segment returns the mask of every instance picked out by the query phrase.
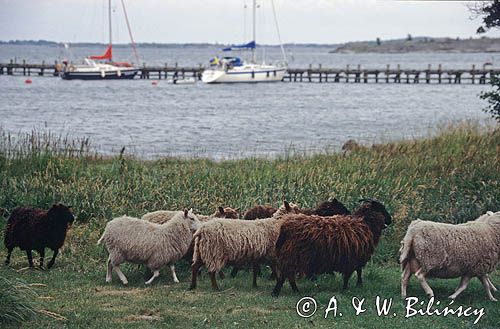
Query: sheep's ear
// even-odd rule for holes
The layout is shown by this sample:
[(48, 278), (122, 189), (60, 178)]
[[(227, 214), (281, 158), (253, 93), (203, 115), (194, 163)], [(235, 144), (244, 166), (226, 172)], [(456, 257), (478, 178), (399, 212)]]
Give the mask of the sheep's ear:
[(56, 208), (58, 205), (57, 204), (53, 204), (52, 207), (52, 208)]
[(221, 215), (224, 215), (225, 213), (224, 209), (221, 205), (220, 207), (219, 205), (218, 210)]
[(235, 212), (239, 213), (240, 212), (240, 208), (235, 208), (235, 210), (234, 208)]
[(284, 203), (283, 201), (286, 210), (289, 211), (291, 211), (292, 210), (289, 203), (287, 202), (289, 201), (284, 200)]
[(188, 217), (188, 212), (189, 212), (187, 208), (185, 208), (184, 211), (184, 216), (185, 218)]

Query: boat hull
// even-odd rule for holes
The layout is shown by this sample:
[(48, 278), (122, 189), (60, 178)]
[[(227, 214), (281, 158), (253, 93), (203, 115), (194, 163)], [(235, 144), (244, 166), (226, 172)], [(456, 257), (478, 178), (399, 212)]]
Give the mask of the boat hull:
[(75, 71), (71, 72), (72, 71), (61, 72), (60, 77), (65, 80), (112, 80), (133, 79), (136, 75), (140, 69), (126, 69), (128, 70), (114, 71), (97, 71), (79, 72)]
[(203, 72), (202, 77), (202, 82), (212, 84), (215, 83), (249, 83), (272, 82), (277, 82), (282, 81), (286, 71), (286, 69), (282, 68), (271, 68), (273, 69), (249, 70), (227, 70), (227, 71), (215, 69), (208, 69)]

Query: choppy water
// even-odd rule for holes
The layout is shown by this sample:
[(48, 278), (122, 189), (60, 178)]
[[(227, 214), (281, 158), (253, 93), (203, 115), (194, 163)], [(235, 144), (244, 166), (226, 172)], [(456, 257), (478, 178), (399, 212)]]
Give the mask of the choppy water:
[[(486, 104), (476, 96), (487, 86), (469, 85), (324, 84), (294, 83), (227, 85), (170, 85), (163, 80), (154, 87), (149, 80), (119, 81), (65, 81), (55, 78), (33, 76), (31, 85), (24, 84), (24, 77), (0, 76), (0, 126), (5, 130), (16, 133), (34, 129), (77, 137), (86, 136), (103, 152), (117, 152), (123, 145), (138, 155), (149, 158), (167, 155), (204, 156), (220, 159), (260, 155), (271, 156), (282, 153), (292, 144), (295, 149), (313, 151), (332, 147), (337, 149), (350, 138), (366, 143), (429, 135), (440, 125), (461, 120), (484, 120), (488, 117), (481, 110)], [(441, 63), (446, 67), (470, 67), (473, 63), (478, 66), (487, 61), (500, 63), (500, 54), (455, 54), (347, 55), (327, 54), (328, 48), (295, 48), (293, 66), (304, 66), (310, 63), (321, 63), (325, 66), (335, 67), (361, 64), (366, 67), (385, 67), (385, 63), (400, 64), (404, 67), (425, 67)], [(148, 49), (140, 51), (146, 63), (177, 62), (181, 65), (195, 65), (204, 61), (216, 52), (214, 48), (194, 48)], [(0, 61), (4, 62), (10, 58), (26, 58), (29, 62), (54, 61), (62, 50), (52, 47), (14, 46), (0, 46)], [(78, 51), (86, 54), (99, 51), (85, 48)], [(279, 50), (272, 49), (267, 51), (270, 57)]]

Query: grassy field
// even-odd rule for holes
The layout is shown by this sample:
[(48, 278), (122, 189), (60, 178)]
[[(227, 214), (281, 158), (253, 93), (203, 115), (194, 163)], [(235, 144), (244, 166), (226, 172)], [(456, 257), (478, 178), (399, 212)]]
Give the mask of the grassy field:
[[(32, 299), (40, 314), (36, 319), (22, 324), (22, 328), (74, 328), (149, 327), (300, 328), (304, 327), (331, 328), (429, 327), (438, 328), (498, 328), (500, 309), (497, 303), (489, 302), (479, 281), (475, 280), (451, 307), (465, 306), (484, 310), (485, 315), (473, 326), (476, 316), (415, 316), (405, 319), (405, 303), (399, 296), (399, 269), (396, 262), (400, 240), (409, 222), (416, 218), (457, 223), (469, 220), (488, 210), (500, 210), (500, 133), (498, 129), (464, 125), (444, 129), (437, 137), (360, 148), (347, 155), (327, 152), (316, 155), (290, 154), (274, 160), (251, 159), (216, 162), (204, 159), (167, 159), (144, 161), (122, 154), (112, 157), (97, 156), (87, 140), (73, 141), (49, 135), (32, 134), (19, 138), (0, 133), (0, 203), (5, 216), (14, 208), (21, 205), (33, 205), (45, 208), (58, 201), (73, 205), (77, 220), (53, 269), (48, 271), (26, 269), (26, 256), (16, 248), (10, 267), (0, 266), (0, 276), (9, 279), (23, 279), (39, 295)], [(386, 230), (374, 256), (365, 270), (365, 287), (355, 288), (353, 279), (349, 290), (342, 292), (340, 276), (323, 275), (315, 283), (304, 279), (297, 281), (301, 293), (293, 294), (287, 285), (278, 299), (269, 296), (274, 283), (267, 279), (268, 272), (260, 279), (258, 288), (252, 288), (250, 274), (242, 271), (235, 279), (227, 278), (221, 282), (222, 292), (211, 292), (208, 276), (204, 275), (196, 292), (188, 291), (189, 265), (182, 262), (177, 270), (181, 284), (173, 284), (167, 267), (153, 287), (145, 287), (143, 270), (131, 265), (123, 266), (130, 283), (124, 288), (115, 276), (110, 286), (104, 282), (106, 251), (95, 245), (108, 219), (124, 214), (139, 216), (151, 210), (191, 207), (201, 213), (211, 213), (219, 205), (246, 208), (258, 203), (278, 205), (284, 197), (304, 207), (314, 206), (317, 202), (335, 196), (353, 210), (361, 197), (371, 197), (382, 201), (393, 215), (393, 225)], [(456, 287), (458, 280), (429, 280), (443, 308), (448, 305), (447, 297)], [(314, 296), (318, 305), (317, 313), (309, 319), (300, 319), (295, 310), (296, 302), (305, 296)], [(376, 316), (375, 296), (394, 300), (390, 316)], [(324, 318), (324, 312), (332, 295), (337, 297), (340, 316)], [(365, 313), (356, 316), (350, 303), (353, 296), (364, 299)], [(412, 278), (409, 293), (426, 300), (418, 283)], [(491, 278), (500, 285), (500, 274), (497, 270)], [(0, 233), (6, 222), (0, 219)], [(7, 254), (2, 247), (0, 259)]]

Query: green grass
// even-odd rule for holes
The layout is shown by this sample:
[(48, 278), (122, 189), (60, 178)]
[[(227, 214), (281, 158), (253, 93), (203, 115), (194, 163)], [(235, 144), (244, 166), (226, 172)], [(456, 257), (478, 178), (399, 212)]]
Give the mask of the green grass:
[[(55, 328), (72, 327), (98, 328), (125, 327), (217, 327), (234, 328), (274, 327), (281, 328), (314, 327), (378, 328), (385, 326), (392, 328), (424, 328), (473, 327), (471, 318), (422, 316), (405, 319), (403, 302), (399, 296), (399, 269), (396, 262), (400, 240), (410, 221), (418, 218), (445, 222), (460, 223), (476, 217), (488, 210), (500, 210), (500, 130), (465, 124), (444, 129), (437, 137), (384, 144), (357, 150), (347, 155), (330, 152), (315, 155), (289, 154), (277, 159), (249, 159), (218, 162), (205, 159), (189, 159), (167, 158), (148, 162), (122, 154), (112, 157), (98, 156), (87, 140), (74, 141), (52, 135), (32, 134), (15, 138), (0, 132), (0, 191), (0, 205), (6, 216), (18, 205), (31, 205), (46, 208), (58, 201), (73, 205), (77, 220), (55, 267), (51, 271), (25, 270), (26, 258), (18, 248), (14, 251), (11, 268), (0, 266), (0, 276), (10, 279), (20, 278), (35, 286), (40, 314), (37, 319), (22, 325), (27, 328), (50, 327)], [(206, 274), (201, 280), (196, 292), (188, 292), (189, 264), (180, 264), (178, 272), (181, 285), (172, 284), (168, 269), (163, 270), (159, 282), (146, 289), (142, 272), (132, 265), (123, 266), (130, 287), (122, 287), (115, 276), (111, 286), (104, 283), (106, 251), (95, 245), (108, 219), (124, 214), (139, 216), (151, 210), (191, 207), (201, 213), (211, 213), (219, 204), (247, 209), (257, 203), (278, 205), (284, 197), (306, 208), (330, 197), (336, 197), (352, 210), (360, 197), (373, 197), (384, 203), (393, 216), (393, 225), (386, 230), (371, 263), (366, 267), (364, 288), (355, 288), (353, 279), (349, 290), (342, 292), (339, 276), (322, 276), (315, 283), (302, 279), (297, 282), (302, 293), (293, 295), (287, 285), (278, 299), (270, 298), (273, 282), (262, 278), (258, 289), (252, 289), (250, 275), (244, 271), (236, 278), (222, 281), (222, 293), (212, 293)], [(474, 328), (497, 328), (500, 318), (498, 303), (489, 302), (477, 279), (455, 303), (484, 309), (486, 314)], [(302, 296), (314, 296), (319, 304), (318, 314), (309, 319), (301, 319), (296, 315), (295, 304)], [(374, 310), (375, 295), (393, 299), (396, 317), (378, 317)], [(456, 287), (458, 280), (430, 280), (438, 298), (447, 305), (446, 298)], [(343, 317), (325, 319), (320, 315), (333, 295), (337, 296)], [(367, 312), (355, 317), (350, 302), (353, 295), (366, 299)], [(423, 291), (413, 278), (409, 293), (424, 299)], [(500, 285), (500, 273), (492, 274), (493, 281)], [(6, 221), (0, 221), (1, 232)], [(0, 258), (6, 257), (2, 248)]]
[(8, 280), (7, 278), (0, 276), (0, 323), (21, 323), (36, 317), (37, 315), (35, 301), (37, 296), (33, 289), (24, 282), (18, 279)]

